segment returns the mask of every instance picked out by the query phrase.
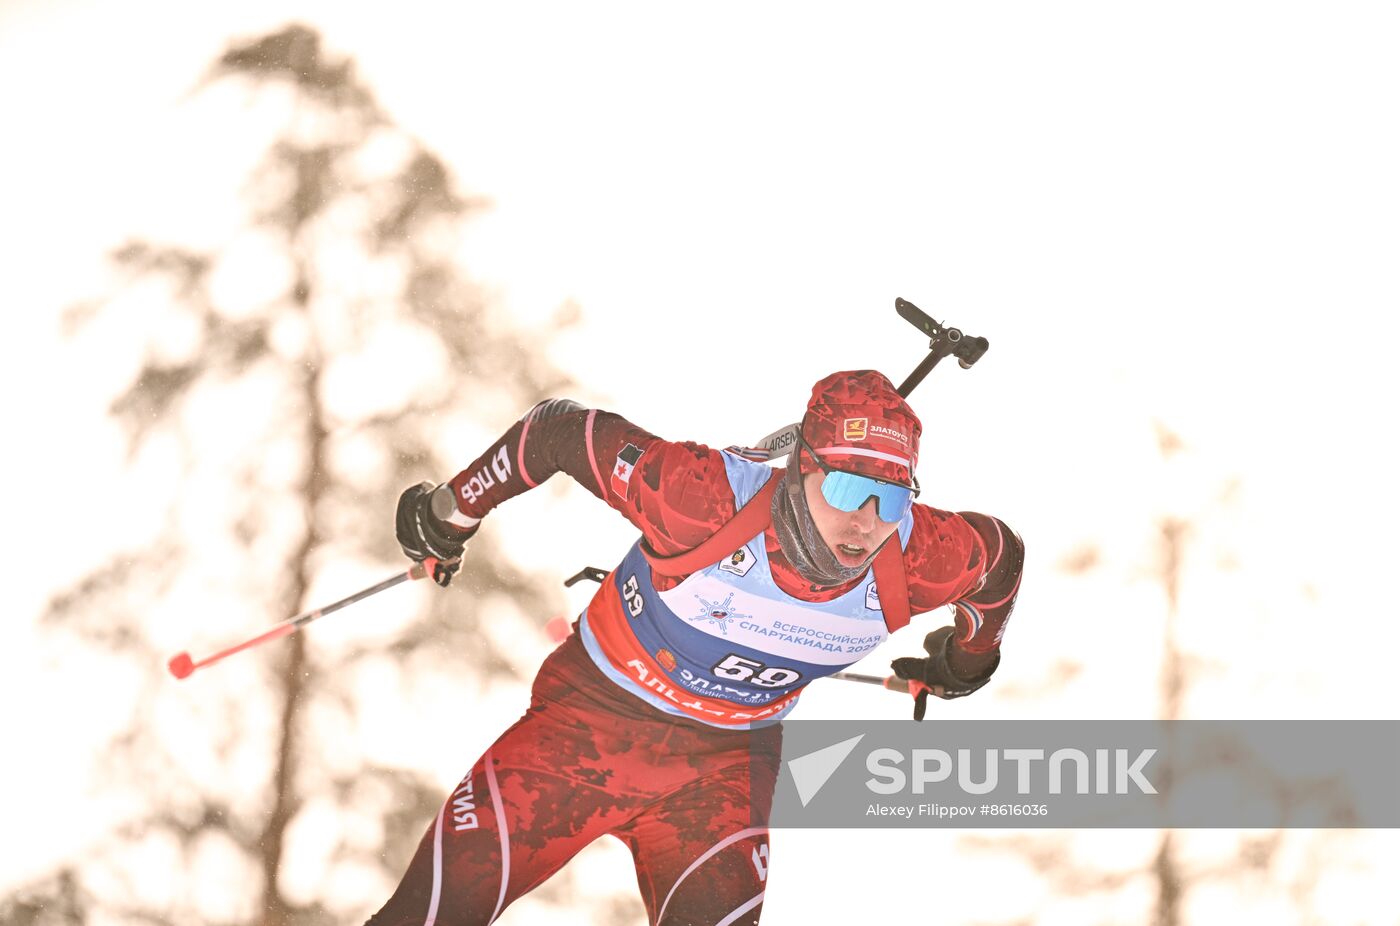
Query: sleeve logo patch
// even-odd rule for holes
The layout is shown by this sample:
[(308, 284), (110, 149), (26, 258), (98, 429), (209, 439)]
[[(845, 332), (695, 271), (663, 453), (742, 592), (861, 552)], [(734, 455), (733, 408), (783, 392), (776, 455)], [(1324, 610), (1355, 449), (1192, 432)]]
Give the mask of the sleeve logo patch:
[(719, 569), (741, 577), (745, 576), (757, 560), (749, 551), (747, 547), (741, 547), (719, 562)]
[[(502, 445), (491, 459), (489, 466), (485, 466), (459, 485), (460, 496), (468, 503), (472, 503), (485, 494), (486, 490), (496, 485), (498, 480), (503, 485), (512, 474), (508, 449)], [(494, 472), (495, 479), (491, 478)]]
[(610, 484), (613, 492), (625, 501), (631, 476), (637, 462), (644, 450), (628, 442), (617, 457), (616, 462), (611, 472)]

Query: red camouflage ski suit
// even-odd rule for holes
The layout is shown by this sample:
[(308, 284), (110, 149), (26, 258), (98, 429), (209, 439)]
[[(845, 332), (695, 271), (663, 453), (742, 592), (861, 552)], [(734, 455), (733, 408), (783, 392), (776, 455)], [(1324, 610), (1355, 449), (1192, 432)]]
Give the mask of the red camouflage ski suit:
[[(719, 711), (693, 719), (664, 712), (616, 682), (618, 666), (600, 666), (575, 632), (546, 659), (534, 682), (530, 707), (483, 755), (449, 797), (428, 829), (397, 890), (370, 926), (489, 924), (514, 900), (540, 884), (595, 838), (609, 833), (624, 841), (633, 855), (649, 923), (667, 926), (757, 924), (768, 871), (767, 812), (777, 771), (781, 727), (715, 719)], [(563, 471), (630, 520), (656, 555), (678, 554), (699, 545), (736, 514), (736, 500), (722, 452), (698, 444), (666, 442), (614, 414), (552, 399), (535, 407), (474, 463), (450, 480), (462, 515), (479, 520), (497, 505)], [(995, 517), (916, 506), (903, 555), (911, 612), (955, 605), (958, 645), (969, 653), (990, 653), (998, 647), (1019, 586), (1022, 554), (1020, 539)], [(833, 601), (855, 585), (819, 589), (802, 579), (785, 559), (771, 525), (762, 536), (774, 583), (795, 602)], [(626, 636), (625, 605), (609, 578), (584, 615)], [(656, 590), (675, 588), (685, 578), (652, 575)], [(721, 692), (697, 702), (726, 704)]]

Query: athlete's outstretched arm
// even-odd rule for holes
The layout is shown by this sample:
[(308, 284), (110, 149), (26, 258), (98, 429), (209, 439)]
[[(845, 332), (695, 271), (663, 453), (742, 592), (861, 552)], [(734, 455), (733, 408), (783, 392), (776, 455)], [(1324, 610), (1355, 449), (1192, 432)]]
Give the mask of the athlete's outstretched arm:
[(998, 661), (999, 647), (1019, 589), (1025, 547), (1017, 534), (997, 518), (974, 512), (953, 513), (916, 504), (914, 535), (904, 553), (911, 609), (915, 614), (952, 604), (955, 612), (955, 631), (947, 651), (948, 665), (960, 678), (979, 679), (991, 673)]
[(973, 590), (954, 601), (959, 646), (970, 653), (989, 653), (998, 649), (1013, 609), (1020, 584), (1024, 557), (1024, 546), (1020, 537), (1003, 522), (996, 518), (975, 512), (962, 512), (958, 515), (976, 531), (985, 552), (985, 565), (982, 578)]
[(629, 519), (640, 530), (651, 548), (663, 556), (695, 547), (734, 514), (734, 504), (720, 452), (698, 444), (667, 442), (611, 412), (586, 408), (568, 399), (549, 399), (534, 407), (478, 458), (449, 481), (457, 508), (445, 520), (462, 528), (471, 527), (499, 504), (546, 481), (562, 471)]

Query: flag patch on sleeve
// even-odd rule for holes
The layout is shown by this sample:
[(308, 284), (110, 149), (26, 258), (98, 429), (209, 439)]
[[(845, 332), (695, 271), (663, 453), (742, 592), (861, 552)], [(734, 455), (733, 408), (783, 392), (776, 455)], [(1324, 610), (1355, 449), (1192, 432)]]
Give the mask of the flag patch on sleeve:
[(612, 491), (621, 498), (625, 500), (630, 479), (637, 462), (644, 450), (628, 442), (617, 456), (616, 462), (612, 470), (610, 482)]

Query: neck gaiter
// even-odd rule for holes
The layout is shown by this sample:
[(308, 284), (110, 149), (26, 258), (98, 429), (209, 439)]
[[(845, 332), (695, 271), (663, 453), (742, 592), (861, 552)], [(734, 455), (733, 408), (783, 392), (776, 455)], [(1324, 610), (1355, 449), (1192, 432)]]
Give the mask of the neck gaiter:
[(822, 538), (808, 508), (799, 467), (795, 457), (786, 472), (783, 482), (774, 494), (771, 505), (772, 522), (783, 552), (798, 573), (809, 582), (821, 586), (835, 586), (844, 584), (863, 574), (869, 567), (877, 551), (872, 552), (862, 564), (852, 567), (841, 565)]

